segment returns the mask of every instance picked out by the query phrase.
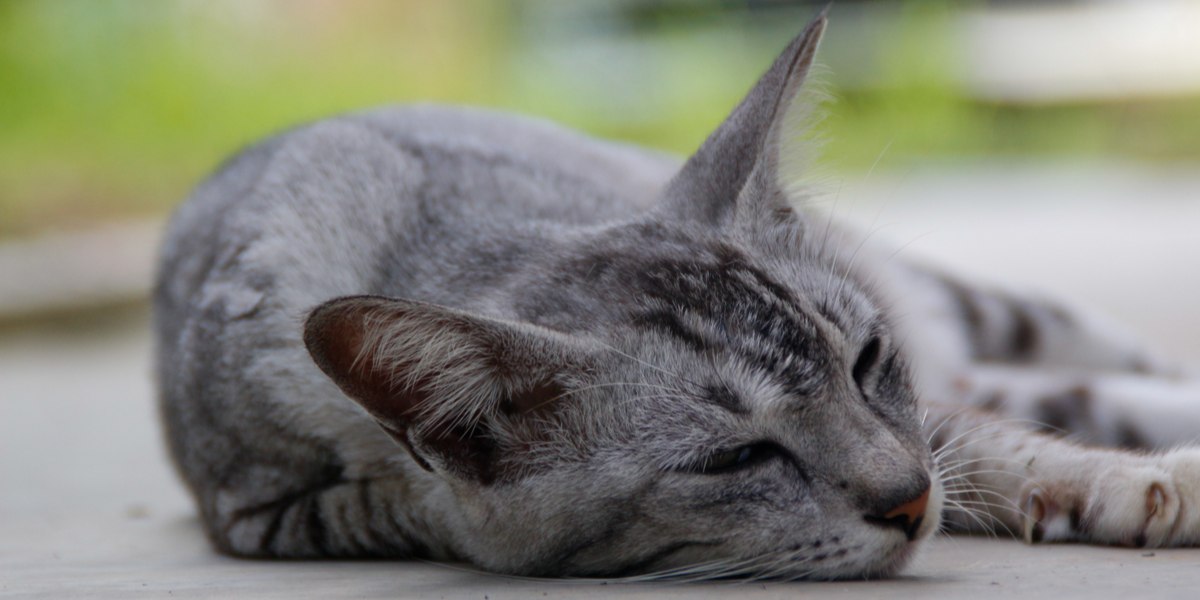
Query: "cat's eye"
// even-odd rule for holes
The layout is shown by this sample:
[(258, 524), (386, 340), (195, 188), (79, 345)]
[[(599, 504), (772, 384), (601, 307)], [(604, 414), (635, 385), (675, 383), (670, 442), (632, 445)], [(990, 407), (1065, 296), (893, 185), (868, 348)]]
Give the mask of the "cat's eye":
[(882, 343), (879, 337), (873, 336), (863, 347), (852, 368), (852, 375), (853, 379), (860, 390), (865, 392), (865, 381), (867, 376), (879, 360)]
[(715, 474), (737, 470), (749, 467), (762, 462), (775, 454), (775, 446), (765, 442), (750, 444), (728, 450), (718, 451), (706, 457), (700, 464), (696, 465), (694, 471), (706, 474)]

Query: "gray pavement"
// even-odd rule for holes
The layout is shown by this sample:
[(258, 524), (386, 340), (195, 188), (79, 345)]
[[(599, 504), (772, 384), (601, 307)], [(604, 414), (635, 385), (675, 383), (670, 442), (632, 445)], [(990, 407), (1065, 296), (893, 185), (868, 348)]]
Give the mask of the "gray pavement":
[[(648, 596), (873, 597), (1200, 598), (1200, 549), (1146, 551), (1076, 546), (1028, 546), (1010, 541), (946, 536), (933, 540), (901, 579), (877, 582), (656, 585), (518, 580), (418, 562), (283, 562), (234, 560), (214, 554), (208, 547), (185, 494), (165, 459), (151, 394), (149, 327), (143, 310), (124, 311), (104, 318), (0, 329), (0, 596), (45, 598), (208, 597), (321, 598), (372, 597), (485, 598)], [(1193, 364), (1200, 364), (1200, 235), (1200, 177), (1109, 171), (1102, 172), (931, 174), (880, 177), (844, 186), (826, 206), (905, 246), (904, 254), (935, 256), (954, 267), (1077, 297), (1108, 310)]]

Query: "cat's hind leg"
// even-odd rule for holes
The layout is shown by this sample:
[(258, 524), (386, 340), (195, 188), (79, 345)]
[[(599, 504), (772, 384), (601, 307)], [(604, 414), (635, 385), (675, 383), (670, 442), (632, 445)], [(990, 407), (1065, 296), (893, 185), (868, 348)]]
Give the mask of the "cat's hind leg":
[(1168, 378), (1070, 369), (1021, 367), (992, 364), (975, 364), (961, 373), (952, 384), (955, 400), (993, 414), (998, 418), (1018, 420), (1051, 433), (1058, 433), (1085, 444), (1132, 449), (1166, 449), (1200, 442), (1200, 380)]
[(1179, 367), (1115, 322), (1099, 314), (1055, 300), (1032, 295), (970, 284), (954, 277), (922, 269), (913, 269), (909, 292), (921, 305), (904, 308), (923, 318), (915, 320), (923, 328), (937, 322), (946, 333), (938, 340), (941, 347), (928, 350), (951, 364), (980, 363), (1069, 368), (1166, 376), (1179, 374)]

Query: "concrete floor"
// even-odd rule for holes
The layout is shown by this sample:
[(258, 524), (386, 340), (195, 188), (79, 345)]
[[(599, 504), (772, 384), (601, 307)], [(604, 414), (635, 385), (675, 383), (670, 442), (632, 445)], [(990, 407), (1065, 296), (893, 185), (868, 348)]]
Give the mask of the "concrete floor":
[[(165, 460), (150, 389), (149, 340), (145, 314), (137, 310), (99, 320), (0, 331), (0, 597), (124, 598), (143, 593), (161, 597), (379, 597), (486, 598), (645, 596), (847, 597), (918, 596), (925, 598), (1003, 597), (1058, 598), (1200, 598), (1200, 549), (1146, 551), (1076, 546), (1028, 546), (1008, 540), (944, 537), (933, 540), (902, 578), (877, 582), (768, 584), (642, 585), (516, 580), (446, 566), (409, 562), (277, 562), (233, 560), (214, 554), (205, 542), (189, 501)], [(1038, 176), (989, 180), (985, 176), (880, 178), (842, 190), (870, 201), (839, 200), (835, 209), (902, 243), (913, 242), (905, 252), (944, 257), (944, 262), (1001, 280), (1021, 281), (1083, 298), (1117, 315), (1177, 354), (1199, 365), (1200, 239), (1193, 233), (1200, 224), (1200, 179), (1155, 178), (1158, 201), (1146, 202), (1138, 179), (1109, 173), (1100, 177)]]

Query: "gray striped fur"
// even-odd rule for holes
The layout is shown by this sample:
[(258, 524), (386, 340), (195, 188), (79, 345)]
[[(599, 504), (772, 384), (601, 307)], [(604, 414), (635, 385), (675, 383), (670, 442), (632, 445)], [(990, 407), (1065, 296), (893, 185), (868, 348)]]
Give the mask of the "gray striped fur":
[[(974, 396), (953, 392), (978, 361), (1034, 365), (1066, 364), (1064, 348), (1093, 338), (1067, 313), (984, 292), (931, 272), (878, 259), (857, 235), (808, 212), (778, 171), (799, 92), (825, 24), (821, 16), (794, 40), (730, 117), (684, 165), (653, 152), (588, 138), (535, 120), (466, 109), (427, 106), (377, 109), (302, 126), (255, 145), (224, 164), (174, 215), (164, 245), (155, 297), (158, 383), (170, 450), (218, 550), (243, 557), (417, 557), (463, 561), (497, 572), (553, 576), (720, 577), (734, 575), (840, 578), (894, 573), (939, 525), (947, 460), (971, 435), (941, 401), (918, 407), (918, 396), (961, 402)], [(1147, 361), (1120, 341), (1084, 360), (1084, 366), (1120, 369)], [(927, 501), (902, 524), (893, 513), (928, 491)], [(937, 466), (926, 438), (930, 434), (946, 443)]]

